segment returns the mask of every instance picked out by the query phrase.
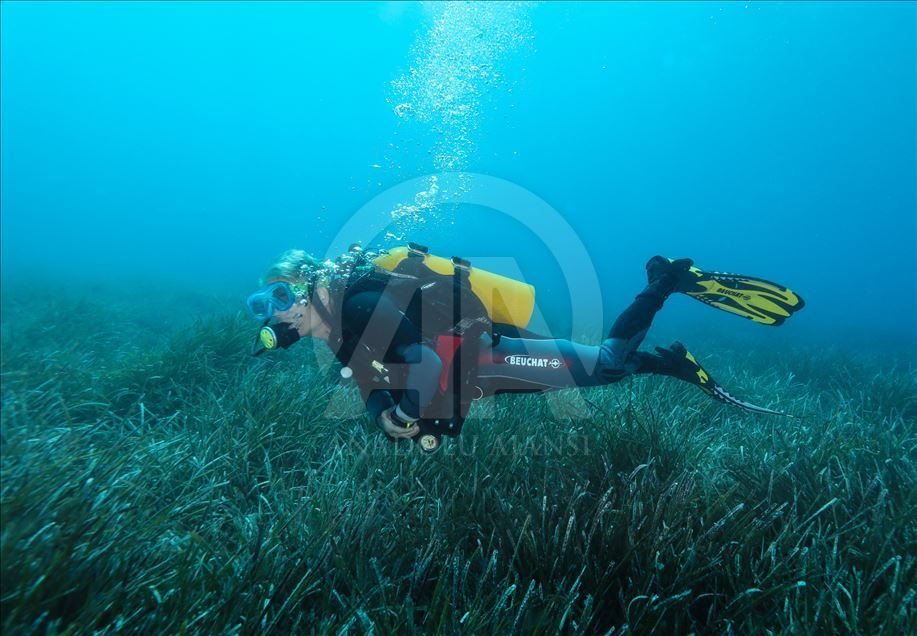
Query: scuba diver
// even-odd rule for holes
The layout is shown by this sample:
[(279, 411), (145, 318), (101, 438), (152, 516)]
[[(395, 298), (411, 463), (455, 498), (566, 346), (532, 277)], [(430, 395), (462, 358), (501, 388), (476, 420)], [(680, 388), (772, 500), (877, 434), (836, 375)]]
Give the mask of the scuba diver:
[(389, 250), (365, 251), (357, 244), (336, 260), (321, 262), (299, 249), (283, 253), (261, 279), (262, 287), (247, 298), (247, 310), (263, 323), (252, 347), (252, 355), (290, 346), (307, 335), (326, 342), (340, 362), (342, 379), (356, 382), (369, 414), (390, 440), (412, 438), (425, 453), (439, 449), (442, 436), (458, 436), (473, 401), (501, 393), (525, 393), (610, 384), (634, 374), (662, 374), (693, 384), (715, 399), (757, 413), (786, 415), (741, 401), (726, 392), (679, 342), (650, 353), (637, 350), (657, 313), (672, 293), (686, 294), (709, 305), (766, 325), (779, 325), (805, 305), (801, 297), (784, 287), (760, 278), (699, 270), (690, 259), (651, 258), (646, 265), (647, 285), (613, 323), (606, 339), (597, 347), (536, 334), (525, 329), (534, 308), (533, 286), (475, 268), (457, 256), (450, 260), (430, 254), (426, 247), (412, 243)]

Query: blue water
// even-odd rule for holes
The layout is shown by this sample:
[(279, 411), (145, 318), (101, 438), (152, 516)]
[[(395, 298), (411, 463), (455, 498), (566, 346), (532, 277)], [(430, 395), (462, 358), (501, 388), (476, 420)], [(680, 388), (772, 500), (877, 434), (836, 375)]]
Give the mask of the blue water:
[[(887, 347), (913, 355), (917, 349), (917, 220), (915, 145), (915, 5), (911, 3), (703, 3), (482, 5), (229, 3), (2, 3), (2, 281), (163, 281), (245, 296), (274, 255), (294, 245), (324, 256), (342, 248), (341, 230), (353, 219), (365, 244), (391, 233), (529, 280), (539, 289), (538, 321), (559, 336), (583, 331), (574, 314), (591, 317), (600, 331), (641, 287), (645, 259), (654, 254), (692, 257), (703, 267), (765, 276), (791, 286), (807, 299), (807, 308), (772, 335), (776, 342), (815, 340), (856, 348)], [(757, 327), (680, 298), (659, 317), (658, 329), (672, 333), (687, 324), (740, 338)], [(499, 199), (502, 210), (468, 203)]]

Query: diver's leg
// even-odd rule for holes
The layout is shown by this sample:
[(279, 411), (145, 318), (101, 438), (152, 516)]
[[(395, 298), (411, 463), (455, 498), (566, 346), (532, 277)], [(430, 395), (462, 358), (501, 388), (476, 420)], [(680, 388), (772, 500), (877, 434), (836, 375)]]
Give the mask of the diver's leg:
[(601, 385), (608, 381), (600, 374), (599, 360), (600, 347), (580, 344), (564, 339), (537, 339), (502, 337), (494, 345), (485, 334), (482, 341), (477, 371), (478, 383), (483, 394), (544, 392), (558, 389)]
[(693, 264), (690, 259), (669, 260), (657, 255), (646, 264), (648, 285), (614, 323), (606, 340), (599, 346), (589, 346), (562, 339), (540, 339), (501, 337), (495, 345), (486, 334), (482, 340), (478, 371), (480, 385), (484, 395), (491, 395), (497, 392), (534, 392), (564, 388), (593, 386), (615, 382), (653, 362), (634, 355), (649, 328), (653, 318), (665, 300), (677, 287), (679, 273), (686, 271)]
[(709, 377), (709, 375), (686, 349), (682, 343), (676, 341), (668, 347), (655, 347), (657, 353), (655, 354), (644, 351), (633, 352), (632, 361), (633, 374), (651, 374), (675, 377), (693, 384), (703, 384), (699, 381)]
[(678, 341), (666, 348), (656, 347), (658, 355), (643, 351), (632, 352), (622, 370), (607, 367), (605, 347), (601, 346), (589, 346), (563, 339), (528, 339), (501, 337), (496, 345), (492, 345), (488, 337), (484, 335), (478, 362), (477, 382), (483, 397), (501, 393), (519, 393), (542, 392), (566, 388), (598, 386), (619, 380), (630, 374), (653, 374), (671, 376), (704, 388), (709, 376)]
[(617, 381), (629, 374), (637, 372), (640, 362), (634, 355), (646, 334), (656, 313), (661, 309), (666, 298), (675, 291), (679, 280), (678, 274), (685, 271), (694, 263), (689, 259), (670, 260), (656, 255), (646, 264), (648, 284), (636, 297), (633, 303), (623, 311), (612, 326), (607, 337), (600, 346), (601, 350), (599, 361), (602, 367), (602, 372), (609, 382)]

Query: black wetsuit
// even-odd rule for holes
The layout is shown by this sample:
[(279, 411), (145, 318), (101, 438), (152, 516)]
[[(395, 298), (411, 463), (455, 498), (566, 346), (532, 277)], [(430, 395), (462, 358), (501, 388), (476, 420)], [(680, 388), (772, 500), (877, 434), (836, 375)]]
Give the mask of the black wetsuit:
[[(615, 382), (633, 373), (667, 373), (670, 369), (662, 357), (636, 350), (668, 293), (650, 284), (614, 323), (607, 338), (600, 345), (592, 346), (555, 338), (521, 338), (485, 333), (481, 335), (475, 382), (481, 397), (502, 393), (542, 392), (565, 388), (593, 386)], [(369, 412), (374, 419), (384, 410), (396, 404), (411, 418), (430, 417), (424, 410), (443, 388), (444, 363), (432, 344), (383, 291), (364, 291), (352, 295), (340, 305), (340, 317), (343, 330), (337, 343), (336, 355), (341, 362), (351, 366)], [(372, 368), (371, 379), (366, 371)]]

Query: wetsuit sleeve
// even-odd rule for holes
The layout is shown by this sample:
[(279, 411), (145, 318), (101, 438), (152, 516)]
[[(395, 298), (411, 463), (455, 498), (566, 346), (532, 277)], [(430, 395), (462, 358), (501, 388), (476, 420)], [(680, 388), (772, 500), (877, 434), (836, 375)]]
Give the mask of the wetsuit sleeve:
[(409, 365), (406, 384), (406, 389), (398, 405), (400, 416), (404, 419), (416, 419), (420, 417), (421, 410), (429, 404), (435, 396), (443, 366), (439, 357), (435, 351), (425, 345), (418, 343), (412, 343), (400, 349), (403, 361)]
[[(402, 363), (408, 365), (403, 391), (399, 403), (400, 415), (408, 419), (416, 419), (420, 417), (421, 410), (431, 402), (436, 393), (443, 364), (434, 350), (424, 344), (421, 332), (390, 299), (380, 292), (362, 292), (353, 295), (342, 308), (344, 318), (351, 328), (360, 331), (362, 340), (379, 348), (387, 346), (386, 362)], [(368, 398), (366, 407), (370, 410), (370, 403)], [(373, 407), (377, 406), (379, 402), (373, 402)]]
[(390, 392), (385, 390), (377, 390), (370, 391), (369, 395), (365, 402), (367, 410), (374, 422), (382, 412), (390, 407), (394, 406), (395, 402)]

